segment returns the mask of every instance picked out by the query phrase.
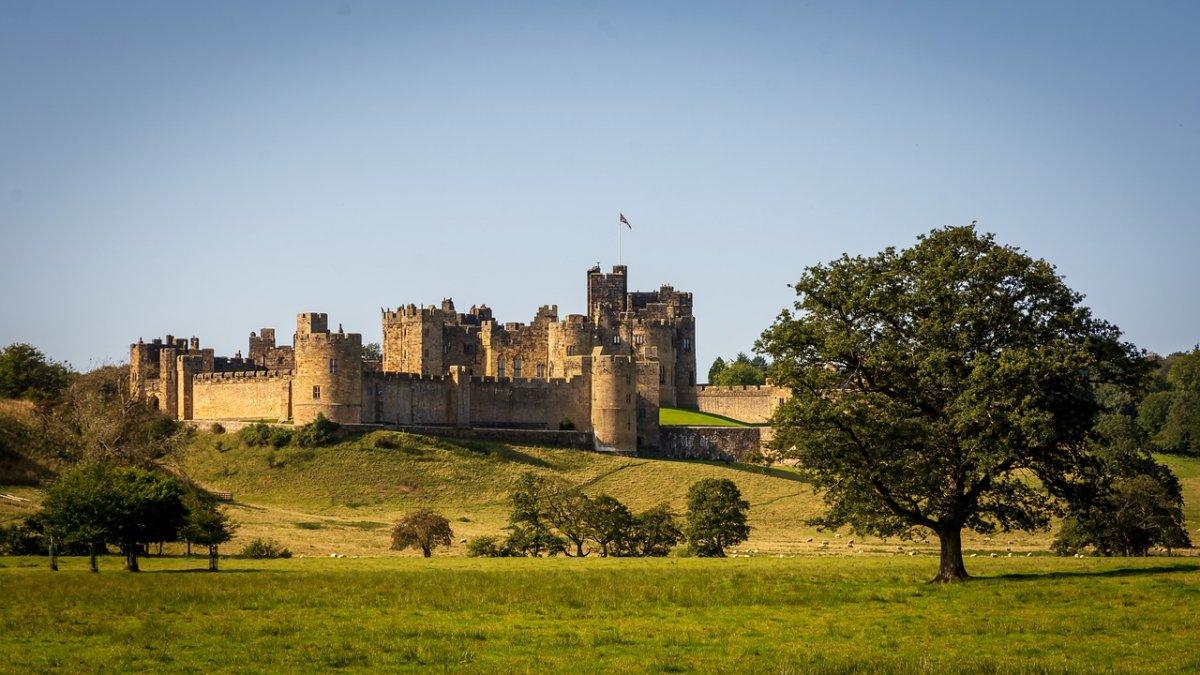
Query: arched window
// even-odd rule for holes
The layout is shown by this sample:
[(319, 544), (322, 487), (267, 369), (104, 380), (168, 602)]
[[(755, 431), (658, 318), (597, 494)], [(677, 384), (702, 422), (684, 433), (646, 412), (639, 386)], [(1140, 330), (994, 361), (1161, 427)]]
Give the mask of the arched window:
[(543, 379), (545, 376), (545, 364), (537, 364), (536, 369), (536, 375), (538, 379)]
[(513, 378), (521, 378), (521, 360), (518, 358), (513, 358)]
[(497, 377), (501, 378), (505, 377), (505, 364), (503, 359), (497, 359)]

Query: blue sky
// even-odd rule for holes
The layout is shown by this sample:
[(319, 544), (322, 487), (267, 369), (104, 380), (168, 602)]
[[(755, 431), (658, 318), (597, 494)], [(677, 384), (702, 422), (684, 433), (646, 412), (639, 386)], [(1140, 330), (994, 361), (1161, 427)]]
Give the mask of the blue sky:
[(0, 285), (0, 343), (25, 340), (78, 367), (127, 358), (129, 342), (162, 334), (196, 335), (223, 354), (244, 348), (247, 332), (267, 325), (290, 337), (297, 311), (321, 311), (371, 341), (380, 335), (379, 307), (453, 299), (462, 307), (486, 301), (502, 321), (527, 321), (543, 302), (582, 313), (586, 267), (615, 263), (618, 210), (634, 224), (623, 245), (633, 287), (650, 290), (665, 282), (695, 292), (701, 370), (717, 355), (745, 350), (793, 296), (787, 287), (808, 264), (912, 241), (932, 227), (970, 222), (1053, 262), (1094, 309), (1143, 347), (1166, 353), (1200, 342), (1200, 180), (1200, 3), (784, 3), (780, 4), (514, 3), (61, 3), (0, 1)]

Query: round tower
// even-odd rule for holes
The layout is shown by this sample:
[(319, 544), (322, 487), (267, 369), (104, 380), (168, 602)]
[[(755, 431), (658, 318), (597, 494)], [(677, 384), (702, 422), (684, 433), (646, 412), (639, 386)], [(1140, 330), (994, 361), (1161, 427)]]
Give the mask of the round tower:
[(592, 360), (591, 421), (597, 449), (615, 451), (634, 452), (637, 448), (636, 409), (637, 403), (636, 366), (632, 357), (625, 354), (603, 353), (602, 348), (595, 348)]
[(294, 345), (295, 369), (292, 392), (293, 420), (295, 424), (304, 424), (313, 421), (320, 413), (333, 422), (352, 424), (361, 423), (362, 401), (362, 340), (360, 334), (345, 334), (340, 327), (337, 333), (328, 331), (326, 314), (305, 313), (298, 316)]

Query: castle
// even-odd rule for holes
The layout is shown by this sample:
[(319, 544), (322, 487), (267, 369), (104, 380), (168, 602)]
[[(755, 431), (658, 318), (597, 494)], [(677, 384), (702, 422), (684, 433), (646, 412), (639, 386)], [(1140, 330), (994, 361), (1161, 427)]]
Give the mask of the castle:
[(498, 323), (487, 306), (475, 306), (460, 314), (449, 298), (437, 306), (382, 309), (382, 360), (364, 360), (361, 334), (330, 330), (326, 313), (299, 313), (292, 347), (277, 345), (274, 328), (250, 333), (247, 356), (217, 357), (196, 338), (178, 339), (173, 336), (131, 345), (131, 389), (173, 418), (183, 420), (255, 420), (308, 423), (320, 414), (339, 423), (402, 426), (437, 426), (530, 429), (575, 429), (593, 434), (596, 448), (630, 451), (659, 445), (659, 406), (698, 408), (706, 388), (697, 386), (692, 294), (666, 286), (651, 292), (628, 292), (628, 267), (619, 264), (606, 274), (597, 265), (587, 271), (587, 314), (558, 315), (557, 305), (541, 306), (531, 323)]

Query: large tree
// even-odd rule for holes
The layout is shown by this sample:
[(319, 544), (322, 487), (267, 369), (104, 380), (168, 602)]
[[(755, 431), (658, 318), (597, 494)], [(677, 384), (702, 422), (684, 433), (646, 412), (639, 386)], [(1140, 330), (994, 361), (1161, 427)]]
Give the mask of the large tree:
[(934, 230), (909, 249), (889, 248), (872, 257), (848, 257), (808, 268), (794, 287), (799, 299), (763, 335), (758, 348), (772, 357), (771, 381), (795, 392), (774, 414), (775, 448), (795, 457), (804, 476), (823, 492), (828, 509), (815, 523), (828, 527), (850, 526), (861, 533), (908, 538), (929, 530), (939, 538), (942, 556), (935, 582), (967, 579), (961, 548), (961, 532), (1044, 528), (1096, 470), (1088, 439), (1101, 408), (1094, 391), (1100, 382), (1131, 389), (1141, 383), (1152, 364), (1110, 324), (1095, 318), (1049, 263), (977, 232), (973, 225)]

